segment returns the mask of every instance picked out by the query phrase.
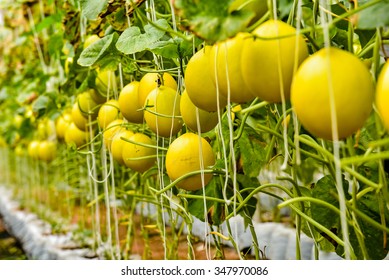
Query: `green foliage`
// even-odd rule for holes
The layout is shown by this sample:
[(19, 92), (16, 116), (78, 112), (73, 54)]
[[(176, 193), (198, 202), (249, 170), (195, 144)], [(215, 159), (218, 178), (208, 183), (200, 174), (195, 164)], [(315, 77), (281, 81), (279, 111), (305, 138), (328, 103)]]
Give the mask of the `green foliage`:
[(57, 14), (50, 15), (46, 17), (41, 21), (37, 24), (36, 29), (37, 32), (39, 33), (46, 29), (46, 30), (52, 27), (57, 27), (55, 26), (60, 25), (62, 18), (62, 14), (60, 13), (55, 13)]
[(144, 26), (144, 33), (142, 33), (139, 27), (135, 26), (130, 27), (123, 32), (119, 38), (116, 44), (117, 49), (122, 52), (126, 54), (132, 54), (140, 52), (150, 48), (164, 36), (169, 26), (168, 22), (164, 19), (160, 19), (153, 23), (150, 23)]
[(56, 110), (57, 108), (55, 104), (56, 97), (55, 93), (47, 93), (42, 95), (41, 95), (34, 101), (33, 106), (33, 110), (38, 118), (45, 115), (49, 115), (49, 114), (52, 110)]
[(254, 130), (250, 128), (246, 128), (237, 142), (239, 146), (239, 150), (242, 162), (243, 173), (249, 177), (253, 178), (258, 176), (261, 169), (266, 162), (266, 147), (265, 143), (260, 140), (257, 136)]
[[(315, 185), (312, 191), (312, 197), (313, 197), (326, 202), (338, 208), (339, 208), (338, 195), (334, 179), (330, 175), (326, 175), (319, 180)], [(322, 225), (331, 230), (339, 232), (340, 222), (340, 218), (334, 214), (331, 210), (324, 206), (313, 203), (311, 206), (311, 213), (312, 217)], [(348, 194), (348, 182), (343, 179), (343, 188), (346, 194)], [(350, 198), (349, 195), (346, 197)]]
[(49, 41), (48, 42), (48, 52), (51, 57), (59, 57), (60, 55), (61, 54), (57, 51), (63, 48), (63, 39), (62, 41), (63, 35), (64, 34), (58, 33), (50, 37)]
[(283, 18), (289, 15), (290, 11), (293, 6), (293, 0), (279, 0), (277, 1), (279, 5), (278, 4), (278, 9), (280, 14), (280, 18)]
[(105, 0), (97, 1), (97, 2), (93, 0), (79, 0), (80, 4), (81, 4), (82, 14), (87, 18), (90, 20), (95, 20), (103, 10), (107, 7), (108, 1), (109, 0)]
[(380, 27), (388, 26), (389, 24), (389, 20), (388, 16), (389, 12), (389, 1), (387, 0), (375, 1), (372, 0), (368, 1), (360, 1), (363, 2), (376, 2), (376, 4), (363, 10), (359, 13), (359, 17), (357, 26), (361, 29), (374, 29)]
[[(351, 228), (350, 237), (350, 241), (354, 249), (356, 256), (360, 259), (383, 259), (388, 253), (389, 247), (386, 241), (388, 233), (384, 232), (383, 230), (373, 226), (369, 220), (359, 218)], [(389, 221), (389, 213), (388, 209), (384, 205), (383, 197), (378, 194), (369, 193), (359, 199), (356, 205), (357, 209), (379, 224), (388, 225)], [(358, 233), (362, 235), (364, 243), (360, 242), (357, 237)], [(341, 255), (344, 248), (338, 248), (337, 253)], [(361, 248), (364, 244), (365, 248)]]
[(80, 44), (81, 34), (80, 36), (81, 30), (80, 32), (81, 13), (74, 7), (70, 5), (67, 5), (64, 11), (65, 14), (62, 20), (63, 27), (64, 31), (64, 39), (69, 41), (72, 45), (76, 45)]
[(193, 52), (192, 43), (189, 42), (181, 38), (172, 38), (168, 40), (158, 41), (154, 42), (151, 46), (150, 49), (154, 54), (159, 55), (165, 58), (175, 59), (178, 58), (182, 58), (188, 56)]
[[(373, 225), (372, 222), (379, 224), (387, 225), (389, 221), (389, 211), (385, 206), (381, 196), (372, 193), (368, 193), (358, 199), (355, 205), (359, 213), (364, 213), (365, 216), (356, 215), (351, 218), (352, 223), (349, 223), (349, 239), (355, 254), (358, 259), (382, 259), (388, 254), (388, 248), (385, 241), (387, 233)], [(342, 238), (342, 229), (340, 223), (340, 216), (332, 210), (324, 206), (315, 203), (311, 203), (310, 212), (313, 219), (341, 238)], [(319, 180), (315, 185), (312, 191), (312, 197), (328, 203), (339, 209), (338, 195), (335, 181), (330, 175), (326, 175)], [(323, 232), (319, 232), (325, 239), (333, 245), (337, 254), (344, 257), (344, 248)], [(347, 201), (351, 199), (349, 192), (349, 183), (343, 177), (343, 186)], [(323, 247), (327, 247), (324, 242)], [(369, 218), (365, 219), (367, 215)]]
[(20, 245), (16, 239), (14, 238), (5, 230), (3, 221), (0, 221), (0, 253), (2, 260), (26, 260), (27, 258)]
[[(188, 198), (188, 209), (191, 214), (202, 221), (206, 221), (207, 218), (209, 225), (219, 225), (223, 223), (228, 213), (233, 213), (237, 206), (232, 199), (241, 189), (245, 188), (247, 191), (238, 193), (242, 202), (250, 193), (249, 190), (255, 189), (258, 185), (258, 180), (255, 178), (249, 178), (241, 174), (237, 174), (237, 187), (234, 191), (233, 183), (230, 179), (225, 187), (223, 178), (219, 176), (215, 177), (209, 182), (204, 191), (200, 190), (193, 192), (194, 198)], [(246, 219), (251, 219), (253, 216), (256, 208), (257, 200), (255, 197), (250, 197), (244, 206), (236, 214), (240, 215), (244, 218), (246, 227), (248, 224)], [(214, 198), (218, 199), (217, 201), (212, 199)], [(206, 210), (203, 209), (205, 205)]]
[(242, 211), (238, 213), (243, 217), (244, 221), (245, 227), (249, 226), (250, 222), (251, 222), (256, 210), (257, 210), (257, 203), (258, 201), (256, 197), (252, 196), (248, 198), (252, 191), (256, 189), (260, 184), (260, 183), (257, 177), (249, 177), (242, 174), (237, 174), (237, 182), (239, 187), (241, 199), (241, 202), (247, 198), (249, 199), (247, 201), (242, 208)]
[(232, 0), (223, 1), (213, 0), (212, 1), (206, 0), (174, 0), (174, 5), (177, 10), (178, 14), (184, 18), (182, 22), (183, 27), (210, 43), (226, 39), (233, 36), (240, 31), (244, 30), (254, 15), (252, 12), (242, 11), (235, 11), (231, 13), (229, 11), (229, 6), (232, 2)]
[[(188, 208), (190, 213), (195, 217), (204, 222), (208, 218), (210, 224), (218, 225), (224, 221), (224, 210), (222, 209), (224, 205), (223, 203), (213, 201), (202, 198), (205, 197), (217, 198), (222, 199), (221, 184), (220, 186), (219, 178), (213, 178), (208, 184), (204, 191), (200, 190), (193, 192), (193, 195), (198, 196), (195, 198), (188, 198)], [(204, 210), (204, 206), (206, 207)]]
[(90, 45), (85, 49), (82, 52), (77, 62), (80, 65), (86, 67), (90, 66), (97, 67), (112, 69), (116, 69), (120, 61), (120, 53), (116, 50), (115, 45), (118, 39), (118, 33), (114, 33), (104, 37)]

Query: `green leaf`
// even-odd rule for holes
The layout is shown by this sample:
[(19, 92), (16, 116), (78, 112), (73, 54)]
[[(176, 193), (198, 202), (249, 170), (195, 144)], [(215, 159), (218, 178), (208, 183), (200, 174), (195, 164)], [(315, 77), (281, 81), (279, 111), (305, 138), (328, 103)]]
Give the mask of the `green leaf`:
[(163, 40), (153, 43), (148, 49), (155, 54), (159, 55), (166, 58), (174, 59), (179, 58), (183, 58), (187, 56), (191, 56), (193, 53), (193, 41), (188, 41), (181, 38), (171, 38), (171, 39), (163, 41)]
[(280, 13), (279, 17), (282, 18), (288, 16), (293, 6), (294, 1), (292, 0), (278, 0), (278, 4), (277, 7)]
[(382, 27), (387, 26), (389, 25), (389, 0), (383, 0), (366, 9), (361, 11), (359, 14), (359, 19), (357, 25), (358, 29), (374, 29), (378, 27)]
[(128, 20), (126, 12), (126, 9), (119, 1), (118, 5), (120, 5), (120, 8), (119, 8), (115, 11), (107, 16), (107, 20), (114, 29), (120, 31), (124, 31), (128, 26)]
[(171, 39), (167, 41), (158, 41), (151, 45), (149, 49), (153, 53), (161, 56), (167, 58), (179, 58), (178, 46), (180, 46), (172, 39)]
[(174, 5), (179, 16), (183, 19), (181, 23), (183, 27), (192, 32), (197, 36), (211, 43), (232, 37), (239, 32), (244, 30), (249, 23), (253, 16), (253, 12), (241, 10), (229, 13), (229, 7), (234, 0), (219, 1), (221, 0), (175, 0)]
[(299, 179), (303, 185), (307, 185), (313, 182), (314, 180), (314, 176), (318, 169), (317, 162), (313, 159), (310, 157), (306, 158), (302, 158), (301, 164), (295, 166), (296, 173)]
[[(245, 189), (247, 191), (243, 192), (239, 192), (243, 200), (256, 188), (260, 185), (259, 181), (257, 177), (249, 177), (245, 175), (241, 174), (237, 174), (237, 181), (239, 185), (239, 189), (241, 190)], [(251, 220), (257, 208), (257, 200), (253, 195), (247, 202), (243, 208), (243, 211), (239, 212), (239, 214), (243, 217), (245, 225), (245, 227), (247, 227)]]
[(120, 51), (126, 54), (132, 54), (143, 51), (147, 49), (154, 44), (164, 36), (169, 26), (168, 22), (164, 19), (160, 19), (152, 24), (148, 24), (144, 26), (145, 33), (141, 32), (140, 28), (136, 26), (132, 26), (126, 29), (120, 36), (116, 44), (116, 48)]
[[(200, 198), (192, 198), (188, 199), (188, 206), (189, 212), (200, 220), (204, 222), (207, 214), (211, 208), (211, 207), (218, 203), (208, 200), (204, 203), (204, 199)], [(220, 190), (219, 192), (218, 188), (220, 188), (217, 183), (218, 178), (214, 177), (208, 184), (205, 188), (205, 196), (210, 197), (219, 197)], [(202, 196), (203, 196), (203, 190), (201, 189), (192, 193), (195, 195)], [(204, 211), (204, 204), (206, 205), (206, 209)]]
[[(335, 182), (332, 176), (326, 175), (317, 181), (312, 191), (312, 196), (335, 206), (335, 207), (339, 208), (338, 195), (336, 187)], [(331, 210), (324, 206), (319, 205), (315, 203), (311, 203), (311, 213), (313, 218), (318, 222), (327, 228), (330, 229), (339, 227), (340, 219), (339, 217), (334, 215), (335, 213)], [(347, 194), (348, 185), (347, 181), (343, 180), (343, 187)]]
[[(350, 242), (357, 259), (368, 259), (379, 260), (384, 258), (388, 253), (387, 234), (381, 230), (373, 226), (367, 221), (357, 217), (357, 221), (353, 221), (353, 226), (349, 228), (349, 236)], [(369, 193), (358, 199), (357, 208), (371, 219), (384, 225), (383, 220), (387, 226), (389, 223), (389, 217), (388, 210), (385, 206), (385, 202), (382, 199), (379, 194)], [(342, 257), (344, 253), (344, 248), (340, 245), (335, 252)], [(357, 232), (359, 232), (362, 237), (362, 241), (358, 241)], [(341, 232), (337, 235), (341, 237)], [(365, 254), (362, 252), (365, 251)]]
[(131, 60), (128, 56), (124, 56), (121, 61), (122, 65), (122, 69), (124, 73), (133, 73), (137, 71), (138, 70), (138, 66), (136, 62), (132, 58)]
[(32, 109), (36, 113), (38, 118), (43, 115), (53, 107), (54, 105), (53, 99), (48, 95), (41, 95), (34, 101)]
[[(386, 235), (383, 231), (373, 226), (370, 222), (362, 219), (356, 214), (356, 219), (349, 227), (349, 240), (355, 254), (358, 259), (383, 259), (387, 254), (389, 248), (385, 241)], [(358, 199), (356, 208), (363, 213), (373, 221), (380, 223), (389, 224), (389, 212), (385, 205), (385, 203), (380, 195), (372, 193), (368, 193)], [(340, 225), (340, 217), (335, 215), (333, 211), (323, 206), (313, 203), (311, 205), (311, 216), (318, 222), (336, 234), (338, 237), (343, 238), (342, 233), (342, 229)], [(327, 202), (339, 208), (339, 203), (337, 197), (337, 192), (334, 179), (330, 175), (326, 175), (317, 182), (312, 192), (312, 196)], [(339, 256), (344, 256), (344, 248), (328, 238), (325, 234), (320, 233), (326, 238), (335, 246), (336, 252)], [(346, 199), (350, 199), (350, 196), (347, 192), (348, 186), (348, 182), (343, 179), (343, 184), (346, 194)], [(362, 238), (358, 238), (358, 231)]]
[(98, 0), (100, 1), (92, 0), (80, 0), (81, 7), (82, 11), (82, 13), (86, 18), (90, 20), (94, 20), (97, 19), (98, 15), (106, 8), (108, 4), (108, 0)]
[[(361, 47), (364, 48), (367, 44), (371, 42), (371, 41), (374, 37), (376, 33), (376, 29), (372, 30), (355, 29), (355, 31), (354, 31), (358, 36)], [(363, 58), (371, 58), (373, 55), (373, 49), (364, 54)]]
[(255, 131), (248, 127), (245, 127), (244, 131), (242, 135), (238, 141), (239, 149), (241, 157), (243, 170), (244, 174), (250, 177), (254, 177), (258, 176), (260, 171), (266, 160), (266, 149), (265, 151), (266, 144), (262, 142), (258, 139), (258, 135)]
[(69, 41), (71, 45), (78, 44), (79, 44), (80, 38), (80, 33), (81, 15), (79, 11), (75, 9), (73, 9), (73, 6), (69, 5), (65, 15), (62, 21), (64, 35), (64, 39)]
[[(343, 14), (348, 11), (346, 10), (344, 5), (339, 3), (337, 4), (335, 4), (331, 5), (331, 12), (336, 15), (338, 15), (338, 16)], [(349, 21), (345, 19), (342, 20), (336, 23), (336, 27), (340, 29), (347, 30), (348, 30), (349, 25)]]
[[(204, 203), (203, 194), (203, 189), (191, 193), (200, 197), (196, 198), (192, 198), (188, 199), (188, 209), (191, 214), (204, 222), (207, 215), (208, 219), (208, 222), (213, 225), (219, 225), (225, 221), (226, 213), (232, 213), (234, 208), (234, 204), (228, 205), (224, 202), (222, 203), (208, 200)], [(205, 189), (205, 196), (208, 197), (223, 199), (223, 186), (219, 176), (214, 176), (212, 180), (208, 184)], [(251, 197), (244, 207), (237, 213), (245, 219), (245, 223), (247, 227), (247, 218), (252, 218), (256, 209), (257, 201), (256, 197)], [(241, 174), (237, 174), (238, 189), (248, 188), (253, 189), (259, 185), (258, 178), (250, 178)], [(234, 193), (231, 180), (229, 182), (226, 191), (226, 195), (228, 199), (233, 197)], [(244, 200), (251, 192), (246, 190), (246, 192), (240, 194), (241, 198)], [(204, 204), (206, 205), (206, 210), (204, 210)]]
[[(324, 206), (319, 205), (315, 203), (311, 203), (309, 211), (312, 218), (340, 237), (342, 238), (341, 235), (340, 217), (336, 215), (333, 211), (328, 208)], [(319, 199), (333, 205), (339, 209), (339, 203), (337, 197), (337, 193), (336, 184), (332, 176), (326, 175), (317, 181), (312, 191), (312, 197)], [(323, 232), (318, 233), (325, 238), (320, 242), (320, 246), (322, 250), (329, 250), (333, 251), (339, 247), (336, 241), (335, 241)], [(347, 191), (348, 189), (348, 182), (343, 178), (343, 186), (347, 199), (349, 196)]]
[(356, 29), (355, 32), (358, 35), (360, 43), (361, 43), (361, 47), (363, 47), (369, 43), (371, 41), (375, 34), (375, 30), (364, 30)]
[(41, 21), (37, 24), (36, 29), (36, 30), (38, 33), (45, 29), (54, 25), (55, 24), (61, 23), (62, 17), (62, 15), (58, 14), (54, 14), (46, 17)]
[(82, 51), (81, 55), (77, 61), (78, 64), (85, 67), (95, 66), (99, 66), (103, 68), (115, 68), (120, 60), (120, 56), (115, 47), (118, 36), (117, 32), (112, 34), (108, 35), (95, 42)]
[(59, 33), (58, 34), (54, 34), (49, 38), (48, 47), (49, 54), (52, 56), (59, 56), (63, 46), (63, 42), (62, 37), (63, 39), (63, 34)]
[[(367, 252), (369, 259), (382, 259), (388, 254), (389, 246), (386, 241), (387, 236), (383, 231), (378, 229), (374, 227), (367, 221), (359, 219), (359, 225), (364, 237), (364, 241)], [(385, 203), (382, 199), (378, 194), (368, 193), (358, 200), (357, 206), (359, 210), (365, 213), (368, 217), (381, 224), (382, 224), (384, 220), (387, 227), (389, 223), (389, 210), (385, 207)], [(351, 239), (352, 244), (355, 249), (357, 255), (361, 260), (363, 256), (356, 239)]]
[(336, 28), (336, 33), (334, 37), (332, 38), (333, 42), (335, 42), (339, 48), (344, 49), (348, 49), (349, 47), (348, 36), (348, 32), (345, 30), (338, 28), (337, 30)]

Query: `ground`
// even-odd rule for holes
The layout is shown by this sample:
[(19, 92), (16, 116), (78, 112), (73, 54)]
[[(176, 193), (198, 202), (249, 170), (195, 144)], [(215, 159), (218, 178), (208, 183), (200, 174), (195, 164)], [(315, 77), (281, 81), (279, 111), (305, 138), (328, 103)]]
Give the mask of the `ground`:
[(16, 239), (9, 235), (5, 228), (3, 220), (2, 220), (0, 216), (0, 260), (22, 260), (26, 259), (26, 257), (23, 252), (19, 244)]

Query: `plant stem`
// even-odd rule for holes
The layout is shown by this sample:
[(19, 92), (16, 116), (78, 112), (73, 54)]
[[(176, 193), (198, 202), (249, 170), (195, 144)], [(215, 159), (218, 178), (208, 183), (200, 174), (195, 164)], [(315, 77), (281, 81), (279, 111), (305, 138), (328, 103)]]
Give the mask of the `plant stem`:
[(335, 241), (341, 246), (344, 246), (344, 243), (342, 239), (341, 239), (336, 235), (328, 229), (319, 223), (314, 220), (310, 217), (304, 213), (298, 208), (292, 204), (288, 205), (299, 215), (303, 218), (308, 222), (324, 233), (326, 234)]
[[(235, 211), (237, 213), (244, 207), (245, 207), (250, 199), (256, 194), (260, 192), (264, 189), (268, 188), (273, 187), (280, 189), (285, 192), (288, 196), (293, 197), (293, 194), (285, 187), (281, 185), (270, 183), (269, 184), (265, 184), (260, 186), (252, 191), (251, 193), (247, 195), (243, 201), (239, 204)], [(234, 213), (229, 213), (231, 214), (227, 215), (225, 219), (227, 220), (233, 217), (234, 215)]]

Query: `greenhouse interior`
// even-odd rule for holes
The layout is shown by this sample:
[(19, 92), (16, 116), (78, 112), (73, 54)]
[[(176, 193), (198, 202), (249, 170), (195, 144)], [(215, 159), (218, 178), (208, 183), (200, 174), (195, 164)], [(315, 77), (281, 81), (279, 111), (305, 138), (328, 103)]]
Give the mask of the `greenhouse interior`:
[(0, 0), (0, 260), (381, 260), (388, 259), (389, 205), (389, 0), (383, 0), (100, 0)]

